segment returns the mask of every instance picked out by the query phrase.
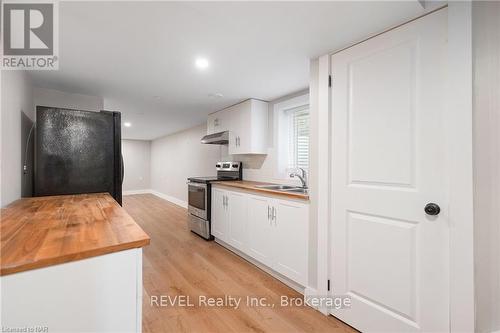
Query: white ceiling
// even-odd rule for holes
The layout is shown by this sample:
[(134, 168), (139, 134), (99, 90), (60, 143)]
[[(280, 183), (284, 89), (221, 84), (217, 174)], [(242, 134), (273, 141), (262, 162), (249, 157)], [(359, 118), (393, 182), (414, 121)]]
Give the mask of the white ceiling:
[[(37, 86), (70, 92), (102, 96), (107, 109), (122, 111), (122, 120), (132, 122), (132, 127), (123, 129), (123, 137), (131, 139), (151, 139), (187, 128), (205, 122), (207, 114), (250, 97), (271, 100), (308, 87), (310, 59), (343, 47), (421, 14), (425, 11), (417, 1), (383, 2), (362, 2), (60, 2), (60, 70), (32, 72)], [(197, 56), (209, 58), (210, 67), (203, 72), (193, 66)], [(223, 94), (222, 98), (209, 97), (215, 93)]]

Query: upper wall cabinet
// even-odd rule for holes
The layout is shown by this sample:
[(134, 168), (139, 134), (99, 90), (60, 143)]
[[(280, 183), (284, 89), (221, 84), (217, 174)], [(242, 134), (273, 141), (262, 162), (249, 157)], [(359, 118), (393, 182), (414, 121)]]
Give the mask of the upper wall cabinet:
[(267, 154), (268, 138), (268, 103), (263, 101), (250, 99), (209, 115), (207, 126), (207, 134), (211, 134), (224, 131), (229, 131), (229, 154)]
[(211, 134), (230, 130), (231, 116), (230, 112), (231, 108), (225, 109), (208, 115), (207, 134)]

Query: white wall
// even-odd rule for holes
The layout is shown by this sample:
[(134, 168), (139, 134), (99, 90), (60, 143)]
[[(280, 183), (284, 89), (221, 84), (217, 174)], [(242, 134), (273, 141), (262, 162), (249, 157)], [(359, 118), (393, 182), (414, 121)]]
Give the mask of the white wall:
[(500, 2), (474, 2), (472, 6), (472, 20), (474, 72), (474, 194), (475, 281), (476, 307), (476, 332), (487, 332), (500, 331), (500, 18)]
[(186, 204), (188, 194), (186, 182), (188, 177), (199, 176), (212, 176), (216, 174), (215, 166), (216, 162), (220, 160), (221, 152), (221, 146), (201, 144), (200, 140), (206, 133), (206, 123), (202, 125), (180, 132), (157, 139), (153, 140), (151, 144), (151, 188), (155, 191)]
[(34, 105), (53, 107), (92, 111), (98, 111), (103, 110), (103, 97), (71, 93), (55, 90), (35, 87), (33, 94), (34, 94), (33, 99)]
[(1, 167), (1, 196), (0, 198), (2, 207), (21, 197), (22, 161), (23, 157), (22, 147), (24, 147), (23, 143), (27, 138), (22, 137), (21, 132), (21, 127), (22, 111), (31, 119), (34, 120), (33, 95), (31, 81), (25, 71), (2, 71), (1, 76), (1, 158), (0, 163)]
[(125, 195), (127, 191), (137, 191), (150, 189), (150, 166), (151, 156), (150, 152), (151, 148), (151, 141), (135, 140), (122, 140), (122, 152), (124, 163), (124, 175), (123, 190)]

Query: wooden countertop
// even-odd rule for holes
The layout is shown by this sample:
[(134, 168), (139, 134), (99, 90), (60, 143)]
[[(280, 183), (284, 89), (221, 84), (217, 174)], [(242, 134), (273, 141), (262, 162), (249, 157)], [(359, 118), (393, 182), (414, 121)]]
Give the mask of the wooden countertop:
[(1, 210), (0, 221), (1, 236), (0, 241), (0, 256), (1, 266), (0, 275), (4, 275), (78, 260), (148, 245), (150, 241), (149, 237), (118, 203), (107, 193), (23, 198)]
[(267, 194), (277, 195), (292, 198), (305, 200), (309, 200), (309, 195), (270, 189), (257, 187), (257, 186), (262, 185), (278, 185), (276, 184), (266, 183), (262, 182), (248, 181), (242, 180), (240, 181), (217, 181), (211, 182), (211, 184), (237, 188), (257, 192)]

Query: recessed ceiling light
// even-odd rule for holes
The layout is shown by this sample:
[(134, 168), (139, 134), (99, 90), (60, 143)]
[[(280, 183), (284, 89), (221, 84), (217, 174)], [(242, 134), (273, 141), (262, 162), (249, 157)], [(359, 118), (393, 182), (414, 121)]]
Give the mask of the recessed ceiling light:
[(195, 62), (196, 67), (200, 69), (204, 69), (208, 68), (209, 64), (208, 60), (205, 58), (197, 58)]
[(129, 122), (125, 122), (124, 125), (126, 127), (131, 127), (131, 123)]

